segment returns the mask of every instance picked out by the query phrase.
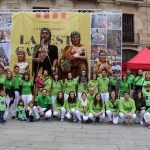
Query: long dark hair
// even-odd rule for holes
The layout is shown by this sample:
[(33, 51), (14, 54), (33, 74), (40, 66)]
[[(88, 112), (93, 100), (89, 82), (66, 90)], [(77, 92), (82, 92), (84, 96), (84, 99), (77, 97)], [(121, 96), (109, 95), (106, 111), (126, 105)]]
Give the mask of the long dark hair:
[(115, 100), (116, 100), (118, 96), (116, 92), (117, 91), (111, 91), (109, 95), (109, 99), (111, 100), (112, 99), (111, 94), (112, 93), (114, 92), (115, 94)]
[[(96, 92), (94, 99), (94, 106), (98, 105), (97, 104), (98, 102), (101, 108), (103, 105), (103, 103), (102, 98), (100, 93), (97, 93)], [(100, 94), (100, 101), (97, 101), (96, 96), (99, 94)]]
[[(77, 99), (75, 95), (75, 92), (74, 91), (70, 91), (69, 94), (68, 99), (68, 103), (76, 103)], [(72, 99), (70, 95), (72, 93), (74, 93), (74, 98)]]
[(28, 75), (28, 80), (27, 81), (31, 80), (30, 79), (30, 75), (27, 71), (26, 74), (25, 72), (22, 79), (25, 80), (25, 75)]
[[(62, 107), (64, 104), (64, 94), (61, 90), (60, 92), (58, 92), (56, 100), (58, 104), (60, 104)], [(59, 95), (61, 92), (62, 94), (62, 98), (60, 100)]]
[(88, 80), (89, 80), (87, 72), (84, 70), (82, 70), (79, 77), (79, 85), (81, 83), (82, 75), (82, 71), (85, 71), (86, 75), (85, 74), (85, 78), (88, 84)]
[[(144, 100), (143, 93), (140, 91), (139, 90), (135, 98), (134, 99), (135, 102), (141, 102), (142, 105), (144, 105)], [(141, 99), (138, 98), (138, 94), (141, 93)]]

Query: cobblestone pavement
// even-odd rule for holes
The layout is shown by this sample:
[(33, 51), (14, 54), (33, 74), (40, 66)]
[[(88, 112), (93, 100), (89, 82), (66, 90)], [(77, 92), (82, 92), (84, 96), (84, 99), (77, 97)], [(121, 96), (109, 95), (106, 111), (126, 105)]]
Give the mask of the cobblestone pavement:
[(87, 124), (81, 124), (73, 123), (65, 121), (66, 122), (60, 122), (56, 120), (50, 120), (48, 121), (42, 120), (39, 122), (32, 122), (34, 123), (27, 122), (23, 122), (15, 120), (10, 120), (4, 125), (0, 125), (0, 150), (150, 150), (150, 130), (144, 126), (136, 125), (135, 124), (130, 126), (122, 125), (108, 125), (107, 123)]

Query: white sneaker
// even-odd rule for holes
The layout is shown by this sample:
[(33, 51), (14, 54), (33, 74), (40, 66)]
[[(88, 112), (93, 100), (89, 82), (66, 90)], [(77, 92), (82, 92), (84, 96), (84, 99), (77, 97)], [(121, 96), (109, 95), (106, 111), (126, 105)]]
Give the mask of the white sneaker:
[(143, 125), (144, 124), (143, 121), (140, 121), (140, 125)]
[(64, 117), (63, 119), (62, 117), (60, 121), (63, 122), (64, 121)]

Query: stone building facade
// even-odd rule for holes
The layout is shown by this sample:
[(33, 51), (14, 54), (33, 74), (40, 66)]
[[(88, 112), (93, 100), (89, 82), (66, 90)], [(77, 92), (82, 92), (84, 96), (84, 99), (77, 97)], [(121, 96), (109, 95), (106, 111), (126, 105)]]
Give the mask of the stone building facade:
[(0, 7), (1, 11), (4, 11), (13, 9), (20, 10), (24, 10), (28, 9), (32, 12), (32, 9), (63, 9), (68, 10), (73, 9), (76, 11), (85, 10), (94, 11), (98, 10), (119, 11), (123, 13), (123, 18), (122, 22), (123, 26), (123, 60), (124, 62), (128, 60), (136, 54), (138, 50), (145, 46), (150, 46), (150, 0), (0, 0)]

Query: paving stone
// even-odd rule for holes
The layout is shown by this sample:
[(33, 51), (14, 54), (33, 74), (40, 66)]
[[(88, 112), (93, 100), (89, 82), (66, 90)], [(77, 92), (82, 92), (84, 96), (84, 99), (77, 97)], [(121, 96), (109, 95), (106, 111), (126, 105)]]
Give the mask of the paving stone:
[(145, 146), (139, 146), (125, 145), (119, 145), (119, 150), (147, 150), (149, 149)]

